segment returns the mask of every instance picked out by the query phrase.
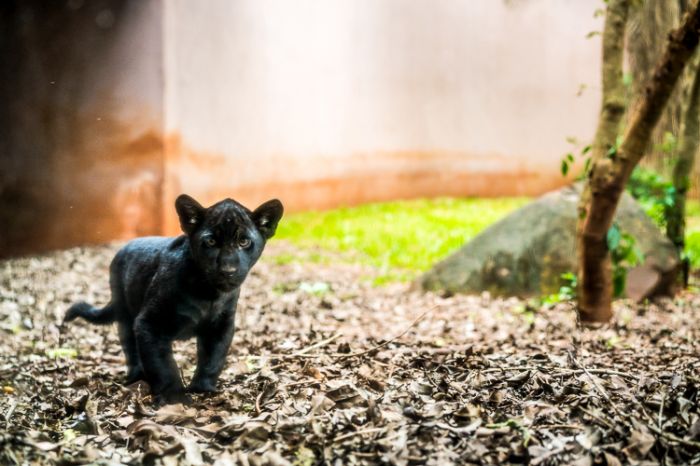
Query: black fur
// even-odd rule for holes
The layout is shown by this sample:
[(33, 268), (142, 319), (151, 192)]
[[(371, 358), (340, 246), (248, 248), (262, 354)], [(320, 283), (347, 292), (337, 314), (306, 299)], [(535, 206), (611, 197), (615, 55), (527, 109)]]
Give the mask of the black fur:
[(208, 208), (203, 207), (189, 196), (181, 195), (176, 201), (176, 208), (184, 235), (176, 238), (156, 237), (139, 238), (128, 243), (115, 255), (110, 267), (111, 302), (101, 310), (83, 302), (72, 305), (65, 315), (65, 322), (80, 317), (96, 325), (117, 322), (121, 344), (126, 357), (128, 384), (143, 378), (150, 384), (152, 392), (161, 400), (170, 403), (188, 400), (172, 351), (172, 341), (197, 337), (197, 368), (188, 389), (192, 392), (210, 392), (215, 390), (234, 331), (234, 318), (241, 285), (261, 254), (267, 240), (273, 236), (283, 213), (283, 206), (279, 200), (268, 201), (252, 212), (232, 199), (226, 199)]

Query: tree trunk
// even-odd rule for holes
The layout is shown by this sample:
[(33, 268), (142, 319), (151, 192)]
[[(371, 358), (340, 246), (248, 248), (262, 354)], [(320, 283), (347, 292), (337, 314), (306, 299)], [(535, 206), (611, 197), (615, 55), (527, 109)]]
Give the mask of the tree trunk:
[[(623, 65), (625, 33), (629, 10), (629, 0), (612, 0), (608, 3), (602, 39), (602, 104), (598, 125), (591, 150), (592, 166), (605, 157), (611, 148), (615, 146), (621, 119), (625, 112), (625, 88), (623, 80)], [(595, 274), (596, 270), (582, 272), (581, 266), (588, 263), (583, 258), (584, 247), (582, 243), (585, 220), (590, 203), (591, 193), (588, 182), (584, 187), (578, 206), (577, 239), (579, 290), (578, 290), (580, 306), (587, 309), (598, 306), (596, 302), (585, 302), (585, 298), (592, 298), (612, 293), (612, 284), (610, 260), (607, 254), (607, 249), (602, 250), (605, 254), (597, 260), (602, 262), (602, 266), (597, 270), (599, 274)], [(584, 290), (597, 287), (602, 288), (595, 293), (585, 293)]]
[(685, 211), (687, 191), (690, 187), (690, 177), (693, 169), (694, 161), (700, 142), (700, 62), (695, 61), (693, 82), (686, 103), (681, 133), (681, 137), (677, 160), (674, 166), (672, 179), (675, 190), (673, 203), (667, 217), (667, 236), (674, 243), (681, 258), (681, 276), (683, 285), (687, 287), (689, 271), (689, 262), (682, 254), (685, 246), (685, 234), (686, 218)]
[[(645, 87), (650, 80), (656, 64), (662, 55), (666, 44), (663, 38), (680, 25), (683, 14), (687, 9), (686, 1), (670, 0), (646, 0), (642, 1), (632, 0), (627, 28), (627, 43), (626, 43), (628, 70), (631, 81), (627, 97), (632, 101), (643, 95)], [(670, 134), (679, 136), (684, 105), (684, 96), (693, 78), (687, 73), (683, 73), (667, 103), (660, 119), (655, 128), (645, 151), (644, 164), (670, 177), (670, 172), (666, 158), (668, 151), (677, 149), (666, 136)], [(622, 118), (628, 122), (630, 114)]]
[[(700, 7), (696, 0), (685, 16), (680, 27), (670, 35), (666, 49), (654, 72), (652, 79), (632, 116), (621, 145), (614, 154), (594, 161), (588, 182), (591, 195), (586, 209), (580, 244), (582, 261), (579, 266), (579, 279), (582, 283), (579, 296), (579, 309), (581, 320), (591, 322), (606, 322), (612, 317), (612, 293), (610, 275), (610, 262), (606, 240), (620, 196), (631, 173), (642, 157), (651, 134), (685, 65), (697, 47), (700, 30)], [(598, 281), (605, 280), (605, 284)]]

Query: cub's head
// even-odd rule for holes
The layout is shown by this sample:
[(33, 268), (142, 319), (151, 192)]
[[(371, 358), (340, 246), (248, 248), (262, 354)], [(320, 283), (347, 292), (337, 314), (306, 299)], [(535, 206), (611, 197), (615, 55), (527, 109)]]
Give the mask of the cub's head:
[(222, 291), (229, 291), (241, 285), (250, 270), (260, 256), (267, 240), (272, 237), (283, 214), (283, 204), (276, 199), (265, 202), (252, 212), (232, 199), (225, 199), (207, 208), (202, 206), (190, 196), (183, 194), (177, 198), (175, 205), (182, 229), (189, 239), (193, 259), (207, 281)]

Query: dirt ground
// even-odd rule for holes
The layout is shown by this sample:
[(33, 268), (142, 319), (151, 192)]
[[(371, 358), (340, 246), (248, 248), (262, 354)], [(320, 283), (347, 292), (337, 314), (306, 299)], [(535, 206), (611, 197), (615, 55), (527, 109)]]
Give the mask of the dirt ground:
[[(67, 305), (82, 298), (102, 305), (109, 299), (107, 267), (117, 246), (72, 249), (43, 256), (0, 262), (0, 464), (82, 464), (233, 465), (393, 464), (400, 465), (493, 464), (669, 464), (700, 464), (700, 295), (688, 293), (668, 301), (635, 305), (617, 302), (615, 322), (595, 329), (579, 329), (570, 303), (544, 308), (515, 299), (421, 294), (404, 285), (372, 287), (372, 269), (329, 261), (329, 265), (282, 263), (291, 246), (274, 243), (245, 285), (237, 317), (238, 327), (217, 395), (195, 396), (193, 406), (153, 406), (146, 384), (123, 387), (124, 366), (115, 328), (92, 326), (81, 321), (62, 329), (60, 324)], [(177, 357), (186, 381), (194, 370), (194, 341), (177, 344)]]

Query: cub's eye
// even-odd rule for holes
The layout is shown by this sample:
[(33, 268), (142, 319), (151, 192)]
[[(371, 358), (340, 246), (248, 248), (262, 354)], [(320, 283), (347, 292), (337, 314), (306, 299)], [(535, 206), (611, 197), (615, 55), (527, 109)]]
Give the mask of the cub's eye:
[(241, 248), (246, 248), (250, 246), (251, 244), (251, 240), (248, 238), (240, 238), (238, 241), (238, 246)]
[(204, 241), (205, 245), (209, 247), (212, 247), (216, 245), (216, 240), (211, 237), (207, 237)]

